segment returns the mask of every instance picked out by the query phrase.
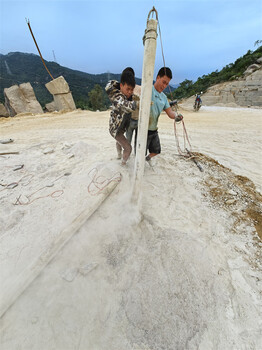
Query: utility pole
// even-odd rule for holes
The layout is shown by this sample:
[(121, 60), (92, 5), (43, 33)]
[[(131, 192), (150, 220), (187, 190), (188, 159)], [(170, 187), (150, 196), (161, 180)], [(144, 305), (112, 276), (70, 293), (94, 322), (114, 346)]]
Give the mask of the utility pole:
[(57, 62), (54, 50), (52, 50), (53, 54), (54, 62), (57, 63)]
[(148, 16), (147, 21), (147, 27), (143, 38), (144, 46), (144, 54), (143, 63), (142, 80), (140, 104), (139, 112), (138, 129), (135, 164), (134, 172), (133, 185), (131, 200), (132, 203), (140, 205), (142, 183), (143, 179), (145, 162), (145, 158), (147, 138), (152, 92), (154, 70), (157, 38), (157, 25), (158, 21), (154, 19), (149, 19), (151, 13), (155, 12), (157, 18), (157, 12), (154, 7), (153, 7)]

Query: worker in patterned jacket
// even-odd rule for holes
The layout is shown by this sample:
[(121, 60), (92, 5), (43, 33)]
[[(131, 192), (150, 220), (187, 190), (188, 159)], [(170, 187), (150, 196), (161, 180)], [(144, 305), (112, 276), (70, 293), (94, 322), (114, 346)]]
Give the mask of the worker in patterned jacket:
[(131, 112), (136, 109), (136, 101), (130, 100), (132, 97), (135, 85), (135, 79), (133, 74), (128, 71), (124, 71), (121, 76), (120, 84), (116, 81), (109, 81), (105, 88), (106, 91), (112, 103), (112, 109), (110, 113), (109, 127), (109, 131), (112, 137), (116, 138), (116, 144), (118, 159), (121, 159), (123, 149), (122, 165), (125, 165), (132, 151), (132, 147), (124, 135), (129, 125), (130, 121)]

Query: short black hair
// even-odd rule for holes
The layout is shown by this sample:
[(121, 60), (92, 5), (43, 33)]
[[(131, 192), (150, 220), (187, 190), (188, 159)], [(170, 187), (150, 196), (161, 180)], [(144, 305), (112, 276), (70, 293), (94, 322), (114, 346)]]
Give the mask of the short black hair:
[(157, 75), (158, 76), (161, 78), (164, 76), (166, 76), (171, 79), (172, 79), (172, 72), (170, 68), (168, 67), (162, 67), (159, 71)]
[(132, 67), (128, 67), (124, 69), (122, 73), (122, 74), (126, 72), (131, 72), (135, 77), (135, 73)]
[(121, 81), (120, 81), (122, 85), (126, 84), (134, 88), (136, 84), (134, 75), (129, 71), (126, 71), (121, 74)]

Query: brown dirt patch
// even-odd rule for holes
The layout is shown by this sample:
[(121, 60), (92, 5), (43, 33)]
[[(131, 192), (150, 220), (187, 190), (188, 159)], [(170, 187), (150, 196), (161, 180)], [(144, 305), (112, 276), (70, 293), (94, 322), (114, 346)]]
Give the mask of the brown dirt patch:
[(205, 169), (204, 184), (204, 188), (208, 191), (204, 193), (204, 196), (209, 198), (214, 205), (221, 207), (228, 211), (232, 211), (232, 215), (235, 219), (234, 231), (237, 232), (237, 226), (241, 223), (248, 223), (253, 225), (261, 242), (262, 238), (262, 195), (257, 191), (253, 182), (246, 177), (234, 174), (230, 169), (225, 167), (215, 160), (203, 154), (194, 152), (194, 157), (202, 164)]

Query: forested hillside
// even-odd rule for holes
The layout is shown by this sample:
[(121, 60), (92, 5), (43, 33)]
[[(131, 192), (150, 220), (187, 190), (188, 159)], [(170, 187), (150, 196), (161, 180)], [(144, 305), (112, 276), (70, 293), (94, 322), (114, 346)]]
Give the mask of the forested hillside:
[[(14, 52), (6, 55), (0, 55), (0, 102), (4, 103), (4, 97), (3, 90), (13, 85), (28, 82), (30, 82), (35, 92), (37, 98), (43, 107), (47, 103), (52, 101), (52, 96), (48, 91), (44, 85), (51, 80), (51, 79), (42, 62), (40, 57), (34, 54), (30, 54), (18, 52)], [(109, 100), (104, 92), (104, 88), (109, 79), (114, 79), (119, 80), (121, 74), (116, 74), (106, 73), (94, 75), (64, 67), (54, 62), (45, 61), (47, 67), (54, 78), (56, 78), (62, 75), (65, 78), (69, 85), (77, 107), (85, 109), (89, 107), (89, 99), (88, 95), (97, 84), (101, 86), (103, 90), (103, 99), (102, 103), (105, 107), (109, 105)], [(141, 85), (141, 79), (136, 79), (137, 83)]]
[(262, 56), (262, 45), (257, 50), (253, 51), (249, 50), (246, 54), (239, 58), (233, 63), (228, 64), (222, 69), (220, 71), (216, 70), (216, 71), (198, 78), (194, 84), (192, 80), (185, 79), (180, 85), (172, 94), (168, 94), (170, 99), (177, 99), (186, 98), (198, 93), (204, 92), (213, 85), (224, 82), (229, 81), (235, 80), (241, 78), (246, 69), (252, 64), (256, 62), (256, 60)]
[[(13, 52), (6, 55), (0, 55), (0, 102), (4, 103), (4, 97), (3, 90), (13, 85), (30, 82), (35, 92), (37, 98), (43, 107), (47, 103), (52, 101), (52, 96), (48, 91), (45, 86), (51, 79), (38, 55), (18, 52)], [(120, 80), (120, 74), (105, 73), (101, 74), (91, 74), (67, 68), (60, 65), (55, 62), (44, 61), (55, 79), (62, 75), (68, 83), (75, 101), (77, 108), (88, 109), (92, 109), (91, 98), (95, 99), (94, 93), (99, 93), (99, 105), (101, 109), (106, 109), (110, 103), (104, 91), (105, 84), (111, 79)], [(262, 45), (254, 51), (249, 51), (233, 63), (228, 64), (224, 68), (198, 78), (195, 83), (191, 80), (186, 79), (179, 85), (177, 89), (171, 88), (172, 93), (167, 94), (170, 99), (179, 99), (188, 97), (200, 92), (204, 92), (211, 86), (223, 82), (230, 81), (241, 78), (247, 67), (256, 62), (257, 59), (262, 56)], [(141, 79), (136, 78), (137, 84), (141, 85)], [(171, 90), (166, 89), (167, 92)]]

